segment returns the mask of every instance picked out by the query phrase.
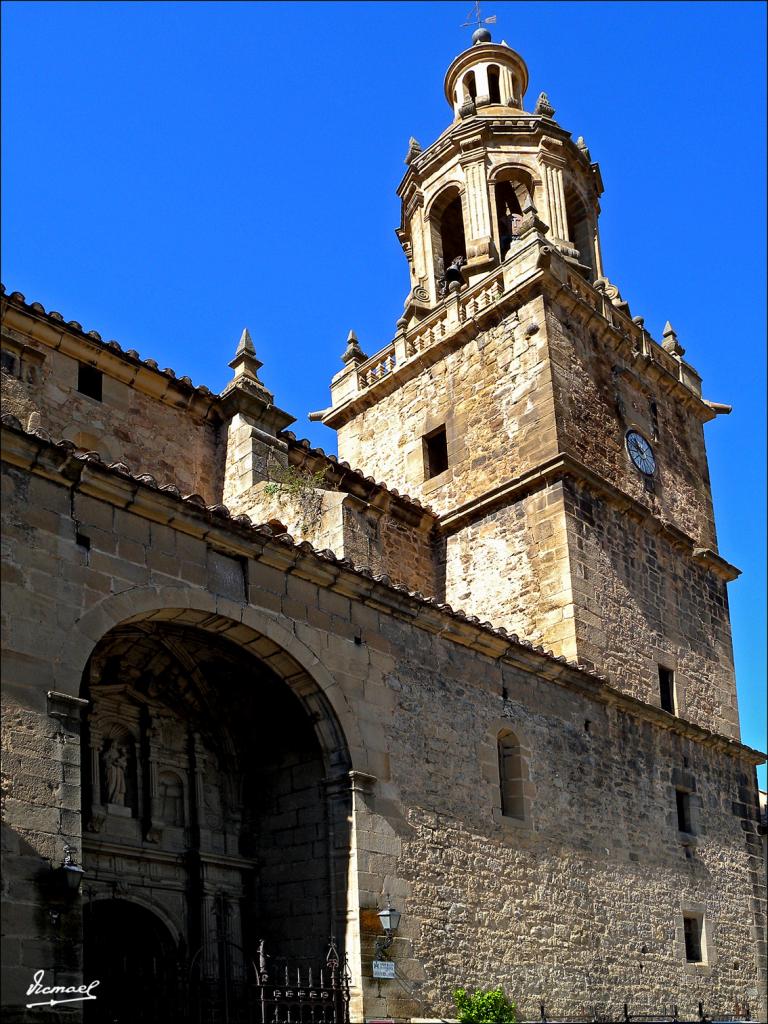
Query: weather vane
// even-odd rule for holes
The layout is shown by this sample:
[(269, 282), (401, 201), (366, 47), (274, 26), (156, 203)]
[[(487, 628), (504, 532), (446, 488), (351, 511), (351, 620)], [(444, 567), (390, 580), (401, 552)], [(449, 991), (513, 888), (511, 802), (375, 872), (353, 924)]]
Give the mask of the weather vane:
[(478, 29), (484, 25), (495, 24), (497, 19), (495, 15), (493, 15), (482, 19), (481, 4), (480, 0), (474, 0), (473, 8), (467, 16), (467, 20), (461, 27), (474, 27)]

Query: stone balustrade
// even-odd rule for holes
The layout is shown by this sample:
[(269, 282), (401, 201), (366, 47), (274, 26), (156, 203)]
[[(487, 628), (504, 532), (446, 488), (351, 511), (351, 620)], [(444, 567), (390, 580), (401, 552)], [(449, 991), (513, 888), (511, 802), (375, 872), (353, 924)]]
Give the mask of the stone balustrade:
[[(515, 256), (500, 266), (495, 272), (472, 287), (448, 296), (435, 311), (408, 333), (399, 333), (394, 340), (356, 368), (356, 393), (364, 392), (392, 373), (396, 367), (426, 351), (499, 300), (505, 294), (505, 277), (509, 279), (509, 264), (516, 260)], [(587, 282), (580, 274), (561, 265), (562, 278), (568, 289), (603, 318), (619, 334), (629, 340), (636, 354), (645, 358), (682, 383), (697, 396), (701, 397), (701, 381), (696, 371), (681, 359), (665, 351), (640, 323), (636, 322), (613, 301), (611, 296)]]

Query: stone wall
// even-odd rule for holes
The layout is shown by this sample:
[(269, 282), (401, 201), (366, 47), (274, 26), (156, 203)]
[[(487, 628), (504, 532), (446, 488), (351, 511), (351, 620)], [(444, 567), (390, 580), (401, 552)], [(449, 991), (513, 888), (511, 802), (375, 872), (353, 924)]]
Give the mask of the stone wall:
[(570, 659), (577, 657), (573, 612), (570, 562), (562, 500), (563, 483), (556, 482), (510, 504), (506, 504), (475, 520), (441, 539), (444, 598), (450, 605), (482, 618), (490, 618), (494, 624)]
[[(551, 380), (542, 299), (537, 299), (506, 315), (500, 323), (445, 353), (445, 358), (431, 365), (343, 425), (338, 432), (339, 458), (360, 466), (377, 479), (423, 501), (442, 514), (484, 494), (488, 490), (526, 473), (557, 453)], [(446, 427), (449, 469), (430, 479), (425, 479), (423, 437), (442, 426)]]
[[(4, 411), (17, 417), (25, 426), (42, 428), (55, 438), (71, 440), (82, 450), (96, 450), (106, 462), (124, 462), (136, 473), (150, 473), (162, 484), (173, 483), (185, 493), (199, 493), (211, 504), (220, 500), (223, 484), (225, 437), (221, 437), (217, 418), (211, 415), (212, 396), (207, 400), (189, 387), (146, 368), (141, 369), (119, 361), (101, 346), (91, 342), (91, 351), (75, 337), (69, 339), (72, 352), (79, 343), (82, 347), (82, 359), (102, 367), (102, 401), (77, 391), (79, 358), (50, 346), (59, 342), (57, 334), (49, 325), (26, 320), (16, 310), (6, 306), (3, 347), (17, 351), (21, 345), (27, 364), (35, 354), (38, 361), (33, 373), (20, 378), (4, 366), (2, 376)], [(31, 335), (42, 332), (48, 344)]]
[[(79, 744), (48, 708), (47, 690), (76, 699), (86, 660), (97, 642), (120, 622), (174, 621), (225, 638), (259, 658), (306, 704), (321, 740), (326, 776), (339, 786), (352, 766), (351, 808), (336, 819), (352, 821), (353, 833), (338, 851), (336, 877), (346, 880), (346, 942), (353, 970), (355, 1016), (430, 1016), (449, 1011), (452, 986), (503, 983), (529, 1012), (541, 997), (558, 1012), (610, 1002), (676, 1003), (687, 1013), (701, 1000), (726, 1012), (758, 994), (755, 929), (764, 927), (764, 890), (755, 869), (760, 857), (753, 755), (742, 748), (624, 697), (605, 683), (372, 580), (144, 486), (74, 459), (37, 439), (9, 430), (4, 483), (8, 577), (4, 605), (6, 748), (15, 775), (5, 825), (12, 867), (6, 877), (10, 948), (3, 998), (17, 1008), (32, 971), (65, 955), (35, 877), (60, 858), (63, 839), (80, 844)], [(525, 820), (502, 817), (495, 738), (506, 727), (515, 732), (525, 749)], [(404, 913), (392, 952), (406, 987), (369, 979), (384, 894)], [(709, 943), (704, 966), (688, 965), (681, 949), (682, 912), (704, 912)], [(674, 791), (684, 785), (696, 807), (696, 836), (679, 835)], [(72, 909), (64, 915), (69, 960), (59, 976), (76, 975), (79, 917)], [(239, 566), (237, 586), (222, 568), (222, 560)]]
[[(753, 931), (746, 914), (759, 878), (753, 816), (754, 778), (749, 779), (750, 812), (739, 801), (743, 783), (739, 766), (691, 743), (519, 673), (486, 666), (487, 688), (465, 690), (466, 669), (456, 657), (438, 661), (432, 673), (419, 666), (417, 683), (400, 677), (396, 704), (401, 727), (393, 738), (391, 764), (404, 810), (398, 868), (406, 895), (403, 910), (411, 938), (409, 976), (429, 1007), (449, 1013), (448, 991), (455, 986), (502, 984), (531, 1018), (543, 1000), (553, 1013), (590, 1013), (593, 1004), (616, 1011), (626, 997), (636, 1009), (676, 1004), (690, 1015), (706, 991), (705, 1003), (729, 1013), (748, 1000), (755, 1011)], [(530, 752), (531, 822), (499, 818), (495, 734), (504, 723), (524, 737)], [(687, 964), (679, 948), (682, 911), (703, 907), (713, 935), (705, 966)], [(678, 833), (674, 788), (682, 777), (695, 791), (699, 833), (691, 839)], [(748, 829), (752, 846), (745, 847), (743, 828)]]
[[(319, 550), (330, 549), (340, 558), (350, 559), (355, 566), (369, 569), (373, 575), (387, 575), (395, 582), (428, 596), (434, 596), (441, 592), (436, 565), (432, 533), (428, 528), (415, 525), (398, 512), (397, 504), (390, 502), (388, 512), (351, 494), (319, 487), (296, 488), (278, 483), (262, 483), (253, 488), (238, 501), (232, 511), (245, 512), (256, 522), (280, 522), (297, 542), (308, 541)], [(290, 481), (299, 480), (302, 472), (294, 468)]]
[[(591, 331), (559, 306), (547, 303), (546, 323), (556, 408), (559, 450), (572, 455), (658, 516), (673, 523), (701, 546), (717, 549), (702, 418), (670, 385), (670, 381), (656, 372), (656, 378), (649, 373), (649, 364), (640, 357), (629, 359), (615, 350), (615, 335)], [(631, 429), (639, 430), (653, 445), (658, 467), (651, 487), (631, 463), (625, 447), (625, 433)]]
[(678, 714), (690, 721), (736, 739), (740, 734), (726, 583), (712, 572), (677, 551), (663, 535), (652, 534), (643, 525), (588, 490), (567, 481), (564, 494), (571, 563), (578, 658), (599, 665), (619, 687), (648, 703), (660, 704), (658, 664), (675, 671)]

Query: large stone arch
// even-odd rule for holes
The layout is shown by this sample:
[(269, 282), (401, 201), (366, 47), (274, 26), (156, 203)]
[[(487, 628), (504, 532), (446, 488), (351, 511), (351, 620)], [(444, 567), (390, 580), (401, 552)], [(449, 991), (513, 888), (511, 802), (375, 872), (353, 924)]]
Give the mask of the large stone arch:
[[(266, 663), (316, 715), (316, 730), (322, 746), (330, 759), (333, 752), (343, 750), (344, 756), (334, 770), (366, 769), (363, 747), (354, 716), (342, 688), (314, 651), (306, 644), (275, 614), (252, 605), (242, 605), (207, 591), (179, 587), (135, 588), (106, 598), (91, 608), (76, 621), (67, 646), (54, 667), (55, 690), (73, 697), (79, 696), (84, 670), (94, 648), (109, 631), (120, 625), (141, 620), (175, 622), (225, 637)], [(277, 648), (270, 651), (265, 641)]]
[[(221, 973), (218, 958), (221, 941), (230, 952), (226, 984), (240, 985), (258, 939), (266, 939), (272, 956), (314, 960), (331, 933), (346, 946), (355, 940), (349, 929), (349, 906), (357, 904), (352, 883), (352, 762), (343, 723), (353, 720), (340, 686), (310, 647), (296, 636), (289, 622), (254, 606), (239, 605), (206, 592), (171, 587), (138, 590), (108, 597), (80, 618), (61, 660), (61, 684), (71, 692), (78, 672), (83, 682), (76, 694), (88, 701), (82, 731), (82, 862), (97, 902), (126, 899), (160, 917), (181, 950), (179, 965), (189, 972), (193, 958), (201, 973), (196, 982), (204, 987)], [(130, 724), (132, 744), (122, 790), (117, 800), (110, 779), (114, 721)], [(165, 813), (162, 789), (151, 782), (170, 769), (183, 781), (182, 813), (177, 820)], [(229, 923), (222, 940), (218, 900)]]

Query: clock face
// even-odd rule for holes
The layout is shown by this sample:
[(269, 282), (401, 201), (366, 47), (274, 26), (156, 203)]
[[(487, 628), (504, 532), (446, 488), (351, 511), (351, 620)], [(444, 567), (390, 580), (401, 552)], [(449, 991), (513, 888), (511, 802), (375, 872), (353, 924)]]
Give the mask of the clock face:
[(637, 431), (629, 431), (626, 435), (626, 447), (631, 460), (640, 472), (647, 476), (652, 476), (656, 469), (656, 460), (650, 443)]

